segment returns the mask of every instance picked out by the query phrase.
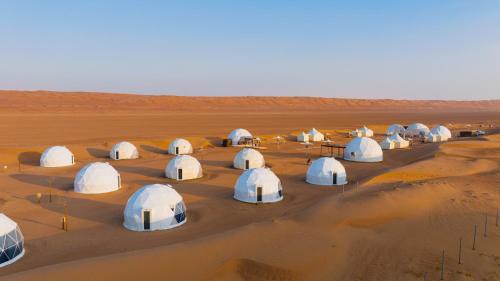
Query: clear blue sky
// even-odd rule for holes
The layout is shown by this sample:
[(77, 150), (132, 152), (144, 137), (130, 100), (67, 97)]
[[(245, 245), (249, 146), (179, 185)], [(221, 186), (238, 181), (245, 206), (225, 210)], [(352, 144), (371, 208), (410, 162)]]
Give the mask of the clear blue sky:
[(0, 0), (0, 89), (17, 89), (72, 90), (185, 95), (287, 95), (368, 98), (452, 99), (500, 99), (500, 0), (318, 1), (249, 1), (188, 1), (119, 1), (87, 0), (45, 1)]

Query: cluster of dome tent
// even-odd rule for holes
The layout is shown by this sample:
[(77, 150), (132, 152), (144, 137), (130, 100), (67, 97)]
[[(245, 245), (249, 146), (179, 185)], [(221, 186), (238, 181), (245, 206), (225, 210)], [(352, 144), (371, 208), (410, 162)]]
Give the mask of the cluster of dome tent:
[[(123, 215), (123, 227), (133, 231), (149, 231), (171, 229), (187, 222), (186, 206), (181, 195), (169, 184), (150, 184), (142, 187), (133, 193), (126, 203)], [(410, 144), (405, 136), (420, 136), (431, 142), (448, 140), (452, 135), (445, 126), (438, 126), (430, 130), (424, 124), (416, 123), (406, 128), (397, 124), (391, 125), (387, 130), (388, 137), (379, 144), (371, 138), (374, 132), (365, 126), (350, 133), (354, 138), (346, 146), (344, 152), (344, 160), (359, 162), (383, 162), (383, 149), (404, 148)], [(282, 183), (273, 171), (266, 167), (264, 157), (257, 149), (245, 147), (234, 156), (233, 168), (244, 170), (234, 185), (234, 199), (249, 203), (271, 203), (281, 201), (284, 197)], [(110, 163), (94, 162), (86, 165), (77, 172), (74, 181), (74, 191), (83, 194), (96, 194), (112, 192), (120, 189), (122, 180), (117, 170)], [(175, 155), (167, 164), (165, 170), (165, 177), (180, 181), (202, 178), (203, 174), (202, 167), (199, 161), (189, 154), (193, 153), (193, 148), (189, 141), (178, 138), (171, 142), (167, 149), (167, 153)], [(315, 160), (309, 165), (306, 175), (306, 182), (314, 185), (327, 186), (344, 185), (348, 183), (346, 170), (342, 163), (332, 157), (322, 157)], [(16, 223), (3, 214), (0, 214), (0, 267), (10, 264), (24, 255), (24, 238)], [(53, 146), (44, 151), (40, 159), (40, 167), (62, 167), (75, 165), (75, 157), (69, 149), (63, 146)], [(139, 152), (131, 142), (119, 142), (112, 147), (108, 156), (114, 160), (139, 159)], [(303, 132), (297, 137), (298, 142), (325, 141), (325, 135), (313, 128), (307, 134)], [(254, 137), (246, 129), (237, 129), (228, 134), (233, 146), (237, 146), (241, 139)]]

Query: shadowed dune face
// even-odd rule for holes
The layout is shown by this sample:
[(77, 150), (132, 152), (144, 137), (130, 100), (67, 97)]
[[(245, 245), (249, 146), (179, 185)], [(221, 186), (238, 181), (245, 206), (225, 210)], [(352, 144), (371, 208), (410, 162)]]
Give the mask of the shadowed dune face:
[[(175, 106), (183, 112), (164, 112), (173, 107), (162, 103), (184, 100), (178, 97), (143, 97), (91, 95), (37, 93), (38, 104), (27, 104), (27, 114), (9, 113), (0, 106), (5, 122), (0, 124), (0, 163), (9, 166), (0, 172), (0, 208), (20, 225), (25, 236), (27, 253), (20, 261), (0, 271), (2, 278), (10, 280), (88, 280), (90, 271), (94, 280), (268, 280), (422, 280), (424, 271), (428, 273), (428, 280), (439, 280), (439, 256), (443, 248), (447, 251), (445, 280), (496, 280), (500, 248), (498, 228), (490, 227), (487, 238), (478, 238), (476, 251), (464, 248), (464, 264), (459, 266), (454, 255), (459, 237), (469, 246), (474, 223), (481, 226), (486, 213), (491, 223), (500, 200), (499, 137), (494, 135), (440, 144), (414, 144), (411, 149), (384, 151), (384, 161), (380, 163), (359, 163), (340, 160), (347, 170), (349, 184), (345, 186), (315, 186), (305, 183), (306, 160), (320, 158), (320, 145), (316, 144), (308, 150), (294, 140), (297, 133), (315, 127), (329, 133), (336, 143), (345, 144), (350, 141), (345, 132), (366, 125), (375, 130), (375, 140), (381, 141), (386, 124), (420, 121), (430, 126), (441, 123), (452, 123), (452, 132), (500, 121), (500, 112), (428, 112), (412, 111), (383, 113), (324, 110), (333, 108), (329, 99), (318, 111), (293, 111), (288, 109), (301, 107), (305, 100), (292, 100), (288, 108), (282, 99), (247, 99), (245, 106), (266, 105), (251, 112), (234, 112), (206, 109), (217, 108), (218, 98), (198, 99)], [(221, 141), (233, 128), (244, 127), (263, 139), (262, 153), (267, 163), (280, 179), (284, 190), (284, 199), (280, 203), (260, 205), (241, 203), (233, 199), (234, 185), (242, 171), (230, 167), (239, 147), (220, 148)], [(187, 206), (187, 224), (173, 230), (144, 233), (128, 231), (122, 227), (123, 210), (128, 199), (141, 186), (153, 183), (171, 184), (181, 195)], [(76, 194), (72, 190), (74, 176), (85, 164), (96, 161), (108, 161), (122, 176), (122, 188), (115, 192), (93, 195)], [(164, 169), (173, 156), (165, 153), (169, 143), (177, 137), (186, 137), (193, 145), (194, 155), (202, 164), (204, 177), (196, 180), (179, 182), (164, 177)], [(69, 167), (51, 169), (38, 167), (39, 154), (47, 145), (64, 144), (75, 154), (76, 165)], [(139, 150), (141, 157), (135, 160), (113, 161), (108, 158), (109, 148), (118, 141), (131, 141)], [(23, 93), (8, 95), (0, 92), (0, 100), (20, 103)], [(68, 213), (69, 232), (60, 230), (61, 217)], [(287, 136), (287, 142), (279, 146), (272, 140), (275, 135)], [(89, 112), (87, 108), (93, 101), (103, 112)], [(349, 101), (349, 106), (366, 105), (371, 101)], [(118, 103), (116, 111), (107, 109), (111, 100)], [(140, 106), (146, 108), (129, 113), (125, 111)], [(228, 101), (223, 107), (230, 108), (235, 101)], [(190, 108), (203, 102), (198, 111)], [(37, 192), (42, 194), (41, 203), (36, 197)], [(400, 102), (407, 106), (416, 105), (411, 102)], [(21, 169), (16, 168), (20, 159)]]

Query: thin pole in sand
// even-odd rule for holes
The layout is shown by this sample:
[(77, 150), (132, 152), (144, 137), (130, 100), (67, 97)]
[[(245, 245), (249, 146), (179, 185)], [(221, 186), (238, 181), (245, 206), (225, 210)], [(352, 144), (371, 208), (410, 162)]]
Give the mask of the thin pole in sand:
[(444, 280), (444, 262), (445, 252), (444, 248), (442, 252), (441, 263), (441, 269), (440, 280)]
[(476, 239), (477, 229), (477, 223), (476, 225), (475, 223), (474, 228), (473, 243), (472, 250), (475, 250)]
[(486, 213), (485, 217), (484, 232), (484, 236), (486, 239), (487, 235), (487, 231), (488, 217)]
[(427, 281), (427, 277), (428, 273), (426, 272), (424, 272), (423, 277), (423, 281)]
[(461, 264), (462, 248), (462, 238), (460, 237), (459, 241), (459, 245), (458, 260), (458, 264)]
[(499, 208), (497, 208), (496, 213), (496, 227), (498, 227), (499, 215)]

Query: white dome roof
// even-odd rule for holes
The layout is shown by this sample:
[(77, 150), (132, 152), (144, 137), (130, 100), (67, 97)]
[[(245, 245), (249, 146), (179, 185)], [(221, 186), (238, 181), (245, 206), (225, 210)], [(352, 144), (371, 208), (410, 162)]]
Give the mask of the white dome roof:
[(404, 133), (405, 131), (405, 127), (399, 124), (391, 124), (387, 129), (387, 135), (391, 135), (395, 134)]
[(120, 175), (109, 163), (95, 162), (87, 165), (82, 168), (77, 174), (74, 181), (74, 191), (79, 193), (92, 194), (105, 193), (114, 191), (118, 190), (121, 186), (121, 180)]
[(241, 138), (248, 137), (246, 138), (251, 138), (253, 137), (251, 133), (245, 129), (239, 128), (234, 130), (228, 135), (228, 139), (230, 139), (232, 140), (232, 144), (233, 146), (237, 146)]
[(17, 224), (17, 223), (12, 220), (4, 214), (0, 212), (0, 267), (6, 266), (16, 261), (22, 257), (25, 253), (24, 246), (24, 237)]
[[(245, 148), (236, 154), (236, 155), (233, 161), (233, 165), (235, 168), (242, 169), (247, 170), (245, 169), (259, 168), (264, 167), (265, 163), (263, 155), (258, 151), (254, 149), (250, 148)], [(246, 162), (248, 159), (248, 167), (246, 166)]]
[(202, 169), (201, 165), (197, 159), (189, 155), (178, 155), (170, 160), (165, 170), (165, 174), (167, 178), (175, 179), (180, 180), (184, 180), (200, 178), (202, 177)]
[(184, 154), (189, 154), (193, 152), (193, 150), (192, 146), (190, 142), (186, 140), (181, 138), (177, 138), (170, 143), (168, 149), (168, 153), (171, 154), (177, 155)]
[[(123, 225), (128, 229), (136, 231), (149, 231), (167, 229), (181, 225), (186, 222), (186, 209), (182, 197), (170, 185), (156, 184), (144, 186), (138, 190), (129, 198), (124, 211), (124, 221)], [(149, 211), (149, 228), (145, 227), (144, 218), (144, 211)]]
[(441, 136), (443, 138), (448, 139), (452, 137), (452, 135), (450, 131), (447, 127), (440, 125), (435, 127), (431, 130), (431, 132), (432, 134)]
[(344, 159), (347, 160), (361, 162), (379, 162), (383, 160), (383, 153), (381, 148), (379, 144), (374, 140), (370, 138), (364, 137), (358, 137), (349, 142), (349, 143), (344, 151)]
[[(264, 168), (256, 168), (254, 169), (246, 170), (238, 179), (235, 185), (234, 198), (240, 201), (251, 203), (264, 202), (262, 203), (271, 202), (276, 202), (283, 199), (282, 188), (280, 180), (270, 169)], [(259, 189), (260, 191), (260, 199), (259, 196)]]
[(53, 146), (46, 149), (41, 156), (40, 161), (40, 166), (45, 167), (57, 167), (70, 166), (74, 164), (74, 155), (69, 149), (64, 146)]
[(137, 149), (133, 144), (129, 142), (124, 141), (118, 143), (113, 146), (110, 152), (110, 158), (115, 159), (113, 160), (128, 159), (135, 159), (139, 158), (139, 153)]
[(410, 125), (409, 125), (406, 131), (409, 135), (415, 136), (419, 136), (419, 135), (423, 136), (427, 135), (430, 131), (428, 127), (425, 125), (421, 123), (414, 123)]
[(317, 185), (341, 185), (347, 183), (347, 178), (345, 169), (343, 165), (338, 161), (332, 157), (322, 157), (312, 162), (308, 169), (306, 177), (306, 182)]

